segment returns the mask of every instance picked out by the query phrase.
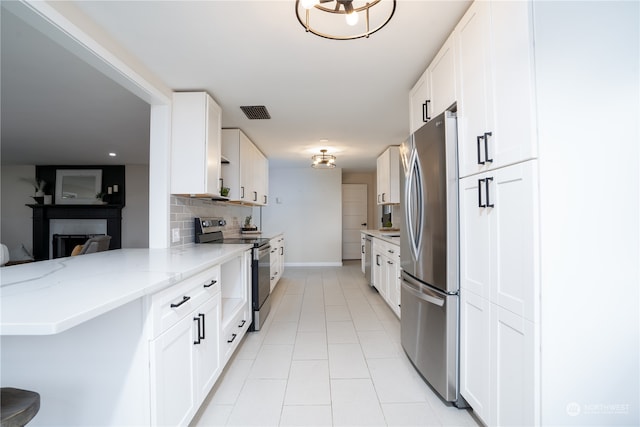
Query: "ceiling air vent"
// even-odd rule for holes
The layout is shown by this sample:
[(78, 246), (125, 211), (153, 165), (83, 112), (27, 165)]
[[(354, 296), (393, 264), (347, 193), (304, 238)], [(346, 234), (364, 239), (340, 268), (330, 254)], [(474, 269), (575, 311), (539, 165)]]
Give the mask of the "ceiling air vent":
[(270, 115), (265, 106), (242, 106), (240, 107), (247, 117), (252, 120), (257, 119), (271, 119)]

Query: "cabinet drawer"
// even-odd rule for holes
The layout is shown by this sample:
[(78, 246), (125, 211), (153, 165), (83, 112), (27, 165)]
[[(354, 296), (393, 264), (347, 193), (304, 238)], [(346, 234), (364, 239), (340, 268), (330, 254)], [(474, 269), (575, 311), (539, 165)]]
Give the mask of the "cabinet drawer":
[(221, 336), (221, 351), (223, 355), (222, 358), (224, 364), (231, 356), (239, 344), (246, 333), (251, 323), (252, 319), (251, 312), (249, 304), (246, 304), (244, 309), (239, 311), (224, 329)]
[(151, 297), (151, 304), (152, 326), (151, 331), (152, 337), (156, 337), (178, 322), (201, 304), (216, 294), (220, 292), (220, 266), (215, 266), (186, 279), (178, 284), (156, 294)]

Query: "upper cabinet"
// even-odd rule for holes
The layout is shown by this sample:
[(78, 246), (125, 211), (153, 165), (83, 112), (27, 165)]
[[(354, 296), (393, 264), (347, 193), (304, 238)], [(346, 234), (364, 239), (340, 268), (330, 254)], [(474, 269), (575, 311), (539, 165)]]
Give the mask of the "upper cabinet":
[(458, 139), (461, 177), (500, 167), (537, 157), (533, 124), (532, 34), (528, 2), (495, 2), (475, 1), (456, 28), (458, 59)]
[(421, 127), (433, 117), (443, 112), (456, 101), (456, 87), (455, 50), (454, 33), (447, 40), (431, 63), (410, 92), (410, 133), (413, 133)]
[(205, 92), (177, 92), (173, 94), (172, 111), (171, 178), (171, 193), (200, 197), (219, 197), (220, 193), (221, 122), (221, 109), (211, 96)]
[(400, 204), (400, 165), (399, 146), (390, 146), (377, 158), (377, 205), (392, 204)]
[(222, 151), (224, 158), (229, 161), (222, 166), (222, 178), (223, 186), (229, 188), (229, 200), (255, 205), (268, 205), (268, 160), (245, 134), (239, 129), (222, 129)]

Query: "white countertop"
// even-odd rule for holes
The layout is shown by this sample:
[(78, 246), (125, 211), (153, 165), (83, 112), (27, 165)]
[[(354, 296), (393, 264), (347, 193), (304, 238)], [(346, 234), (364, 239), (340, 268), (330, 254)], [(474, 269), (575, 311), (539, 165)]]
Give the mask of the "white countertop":
[(361, 230), (361, 232), (372, 236), (373, 237), (378, 238), (385, 241), (400, 246), (400, 238), (395, 236), (399, 236), (401, 231), (391, 231), (369, 230)]
[(240, 244), (196, 244), (172, 249), (123, 249), (4, 267), (0, 268), (0, 335), (44, 335), (57, 334), (146, 295), (153, 294), (190, 276), (233, 257), (252, 246)]

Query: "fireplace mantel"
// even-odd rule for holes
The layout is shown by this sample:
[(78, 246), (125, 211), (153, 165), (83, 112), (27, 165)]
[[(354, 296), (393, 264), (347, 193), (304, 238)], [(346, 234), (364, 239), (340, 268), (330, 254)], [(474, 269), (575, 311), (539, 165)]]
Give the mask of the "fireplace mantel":
[(33, 209), (33, 255), (36, 260), (44, 260), (49, 259), (50, 235), (50, 219), (104, 219), (107, 223), (107, 234), (112, 237), (110, 244), (109, 249), (121, 249), (121, 233), (122, 205), (57, 205), (29, 204), (28, 206)]

